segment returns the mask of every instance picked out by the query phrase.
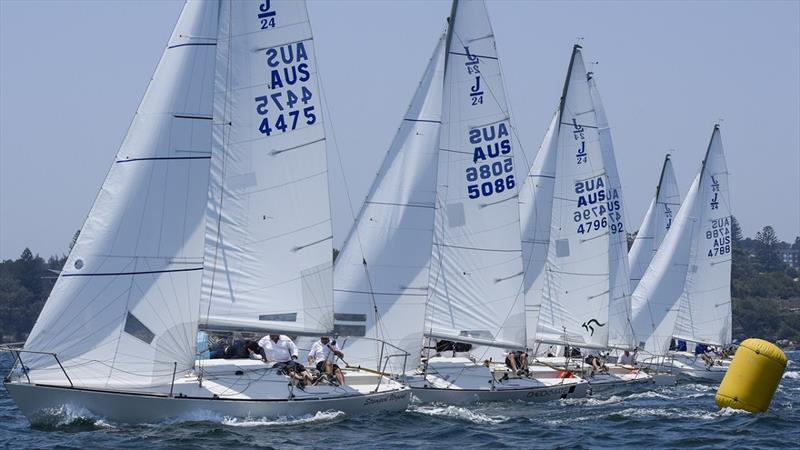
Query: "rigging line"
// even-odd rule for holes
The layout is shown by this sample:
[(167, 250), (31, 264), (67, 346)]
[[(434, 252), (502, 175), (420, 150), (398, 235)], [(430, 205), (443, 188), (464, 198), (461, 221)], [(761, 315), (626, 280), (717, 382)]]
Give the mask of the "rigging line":
[[(214, 251), (213, 262), (206, 314), (206, 318), (205, 322), (207, 323), (210, 316), (211, 306), (213, 302), (215, 285), (217, 272), (217, 262), (219, 257), (223, 202), (225, 190), (223, 184), (227, 158), (226, 145), (230, 140), (231, 127), (225, 119), (229, 118), (231, 107), (231, 91), (230, 87), (231, 73), (231, 68), (230, 57), (232, 49), (232, 28), (230, 19), (232, 15), (232, 3), (229, 3), (229, 7), (227, 13), (228, 25), (226, 56), (227, 61), (224, 81), (225, 86), (222, 109), (222, 122), (215, 125), (222, 126), (221, 152), (216, 152), (222, 156), (220, 161), (221, 167), (220, 173), (218, 214), (216, 220), (216, 233), (214, 245)], [(204, 360), (200, 359), (199, 365), (201, 377), (204, 365)], [(204, 251), (204, 266), (208, 265), (206, 264)], [(212, 152), (214, 146), (212, 140)], [(208, 180), (211, 186), (212, 181)]]

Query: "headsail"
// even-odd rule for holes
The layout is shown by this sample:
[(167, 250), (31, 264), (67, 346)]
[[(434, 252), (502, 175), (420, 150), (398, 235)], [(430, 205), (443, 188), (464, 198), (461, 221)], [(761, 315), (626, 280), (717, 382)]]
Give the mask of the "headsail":
[[(127, 134), (55, 286), (26, 343), (25, 350), (56, 353), (73, 382), (81, 386), (104, 387), (149, 386), (170, 381), (175, 367), (179, 375), (193, 368), (203, 251), (203, 228), (210, 153), (217, 3), (189, 0), (183, 10)], [(58, 383), (68, 382), (54, 360), (48, 356), (27, 356), (25, 362), (34, 380)]]
[(525, 348), (525, 324), (520, 234), (514, 156), (508, 111), (493, 34), (484, 3), (477, 1), (454, 2), (448, 39), (438, 170), (436, 217), (430, 281), (431, 297), (428, 303), (426, 334), (433, 337), (505, 347)]
[[(356, 222), (337, 259), (334, 270), (335, 290), (335, 332), (341, 336), (350, 336), (346, 348), (349, 364), (367, 367), (380, 361), (381, 339), (410, 353), (406, 366), (411, 369), (418, 365), (428, 290), (429, 266), (433, 233), (437, 159), (441, 118), (444, 59), (444, 36), (438, 44), (390, 148), (357, 218)], [(388, 360), (387, 372), (402, 373), (403, 357)], [(386, 354), (397, 350), (386, 348)], [(361, 335), (371, 339), (358, 339)]]
[(629, 253), (631, 285), (635, 289), (665, 237), (680, 206), (680, 194), (669, 153), (667, 154), (664, 161), (655, 196), (648, 209)]
[[(719, 127), (715, 126), (702, 168), (693, 183), (670, 229), (633, 295), (635, 332), (640, 346), (657, 355), (666, 353), (672, 335), (707, 343), (722, 344), (730, 343), (730, 212), (726, 165), (719, 134)], [(684, 302), (691, 317), (684, 317), (676, 329), (679, 309)]]
[(573, 51), (561, 100), (552, 213), (552, 224), (547, 262), (544, 275), (543, 303), (539, 318), (538, 339), (546, 342), (567, 343), (587, 347), (607, 347), (609, 336), (610, 258), (609, 253), (611, 229), (617, 230), (618, 224), (610, 215), (618, 209), (607, 197), (609, 182), (596, 114), (581, 53), (581, 47), (576, 45)]
[(544, 270), (547, 259), (550, 237), (557, 148), (557, 136), (560, 114), (557, 110), (553, 117), (527, 177), (519, 193), (520, 220), (522, 236), (522, 253), (523, 257), (525, 302), (528, 348), (534, 348), (546, 279)]
[(327, 172), (326, 147), (313, 41), (305, 3), (285, 0), (257, 1), (222, 0), (220, 12), (214, 106), (213, 152), (209, 191), (200, 325), (213, 329), (264, 330), (294, 334), (328, 333), (333, 329), (332, 235)]

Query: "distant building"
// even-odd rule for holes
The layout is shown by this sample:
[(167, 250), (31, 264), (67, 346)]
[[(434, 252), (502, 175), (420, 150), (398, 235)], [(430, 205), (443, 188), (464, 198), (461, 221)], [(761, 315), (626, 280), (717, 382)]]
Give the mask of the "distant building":
[(779, 249), (778, 253), (782, 261), (790, 266), (794, 268), (800, 268), (800, 250), (796, 249)]

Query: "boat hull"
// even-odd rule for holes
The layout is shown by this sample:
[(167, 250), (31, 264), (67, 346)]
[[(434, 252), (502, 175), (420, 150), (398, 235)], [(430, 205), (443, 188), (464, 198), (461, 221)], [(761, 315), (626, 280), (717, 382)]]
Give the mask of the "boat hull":
[(404, 387), (397, 390), (324, 399), (304, 398), (300, 399), (264, 400), (196, 398), (119, 392), (32, 384), (16, 382), (5, 382), (5, 387), (24, 415), (33, 423), (49, 410), (57, 410), (65, 406), (78, 408), (109, 421), (120, 423), (150, 423), (178, 417), (208, 413), (225, 417), (247, 418), (278, 417), (298, 417), (322, 411), (340, 411), (350, 415), (370, 414), (403, 411), (409, 406), (411, 389)]
[(488, 388), (484, 389), (471, 389), (420, 387), (412, 387), (412, 393), (417, 400), (424, 403), (440, 403), (461, 405), (482, 402), (522, 401), (529, 402), (543, 402), (567, 398), (576, 398), (585, 397), (588, 392), (588, 383), (582, 381), (574, 383), (552, 386), (539, 386), (527, 388), (498, 389), (492, 390)]

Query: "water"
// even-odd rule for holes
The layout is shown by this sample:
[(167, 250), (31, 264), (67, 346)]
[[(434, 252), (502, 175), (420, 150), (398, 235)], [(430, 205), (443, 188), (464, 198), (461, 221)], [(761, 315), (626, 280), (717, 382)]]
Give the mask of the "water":
[[(719, 411), (714, 403), (715, 385), (691, 384), (657, 388), (639, 387), (595, 394), (592, 398), (566, 400), (534, 405), (519, 403), (486, 404), (469, 407), (441, 406), (413, 406), (403, 413), (364, 417), (348, 417), (339, 412), (325, 412), (298, 418), (245, 420), (205, 415), (189, 416), (154, 424), (130, 426), (110, 423), (85, 411), (62, 409), (33, 426), (23, 417), (5, 391), (0, 389), (0, 444), (16, 448), (151, 448), (174, 447), (210, 448), (293, 448), (308, 447), (349, 448), (358, 447), (399, 448), (418, 447), (422, 448), (549, 447), (734, 447), (738, 448), (797, 447), (800, 442), (800, 352), (789, 353), (791, 361), (767, 414), (752, 414), (728, 409)], [(9, 355), (1, 355), (0, 370), (7, 371), (10, 363)]]

